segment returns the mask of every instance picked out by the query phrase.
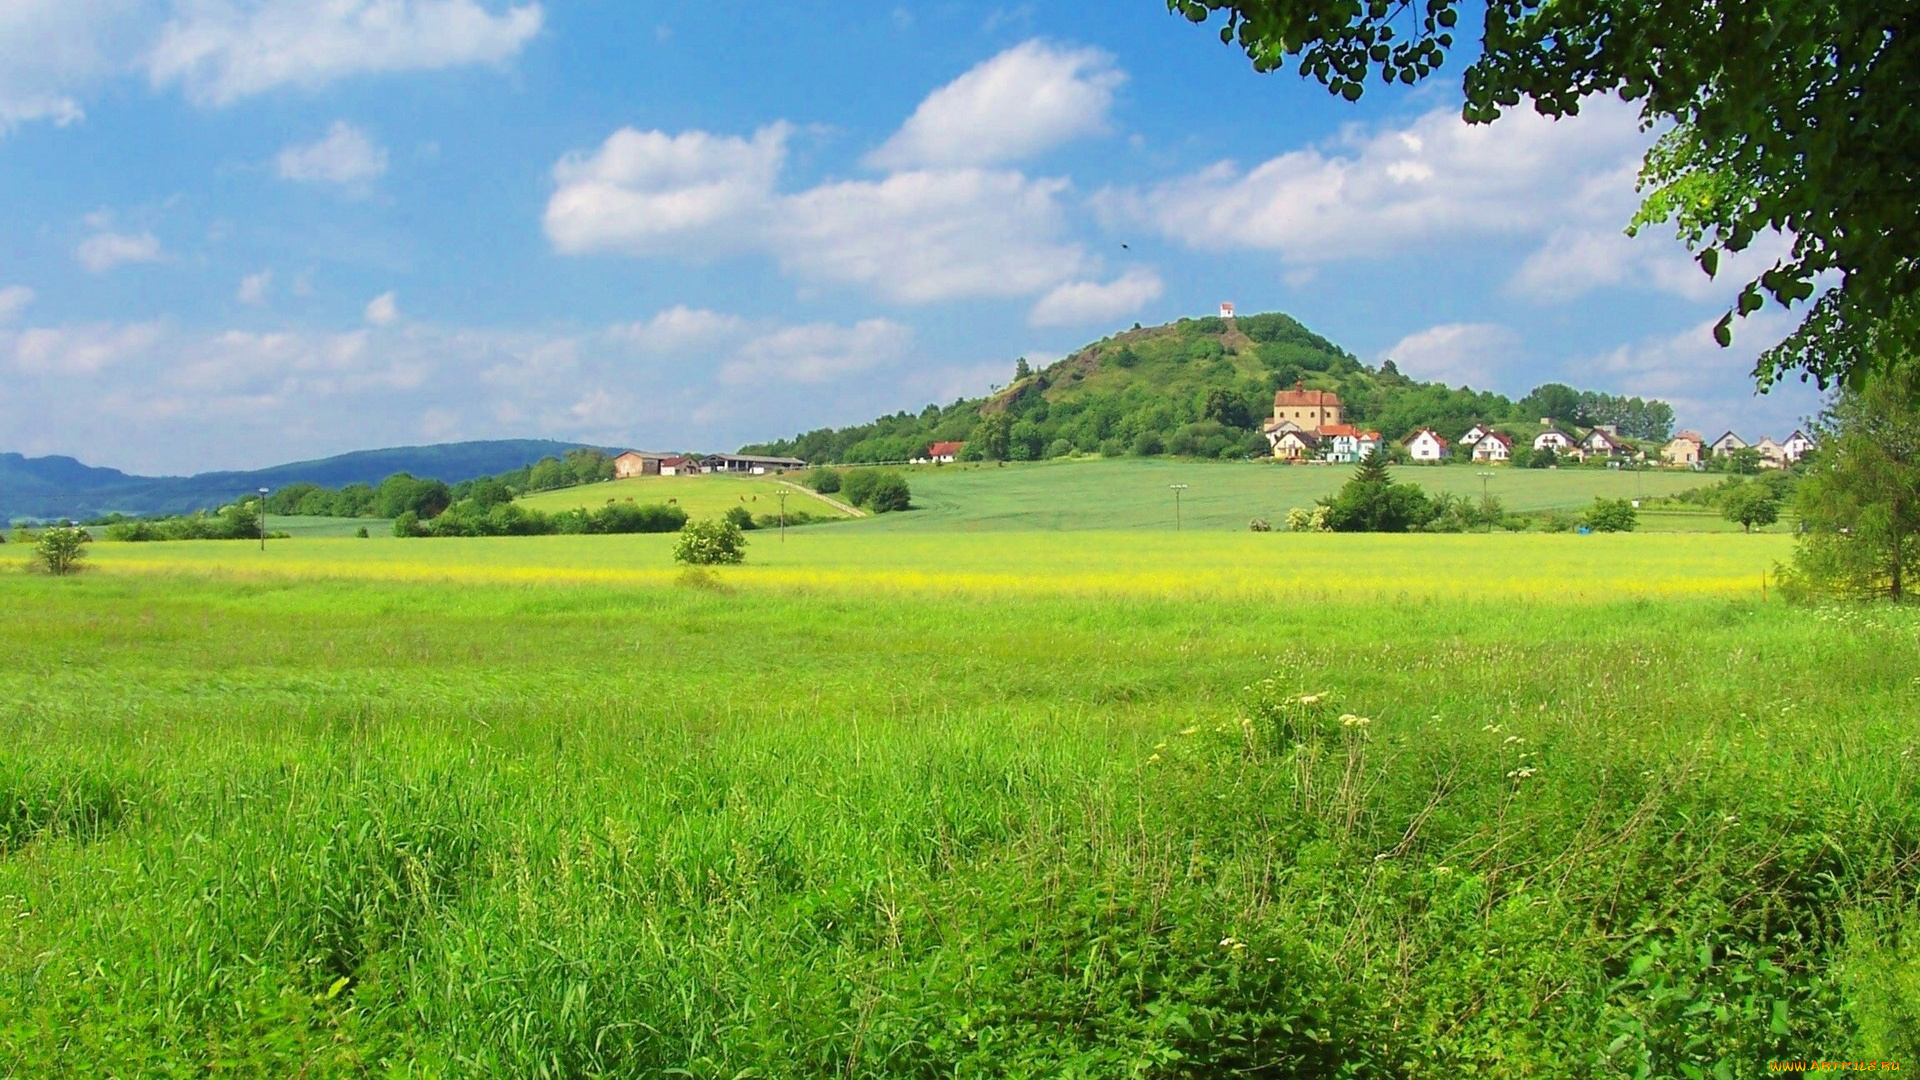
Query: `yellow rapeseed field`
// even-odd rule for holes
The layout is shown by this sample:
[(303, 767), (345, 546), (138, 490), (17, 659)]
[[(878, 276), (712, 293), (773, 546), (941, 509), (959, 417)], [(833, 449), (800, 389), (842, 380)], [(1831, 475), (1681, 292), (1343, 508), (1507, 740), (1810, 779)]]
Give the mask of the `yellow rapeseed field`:
[[(751, 532), (747, 565), (711, 572), (722, 585), (749, 589), (1168, 596), (1331, 599), (1484, 597), (1578, 601), (1667, 596), (1758, 596), (1772, 567), (1791, 553), (1790, 537), (1696, 534), (1630, 535), (1369, 535), (1072, 533), (876, 534), (836, 528), (792, 529), (783, 543), (773, 531)], [(683, 571), (671, 561), (672, 535), (392, 540), (298, 539), (275, 541), (264, 554), (251, 545), (232, 542), (93, 545), (91, 562), (99, 573), (181, 573), (223, 576), (465, 582), (663, 585), (681, 580)]]

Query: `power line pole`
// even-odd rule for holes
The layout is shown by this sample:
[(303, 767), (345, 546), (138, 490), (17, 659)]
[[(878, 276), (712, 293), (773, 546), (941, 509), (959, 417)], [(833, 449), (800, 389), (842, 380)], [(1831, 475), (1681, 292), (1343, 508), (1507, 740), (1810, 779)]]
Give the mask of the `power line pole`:
[(1182, 483), (1170, 484), (1170, 489), (1174, 492), (1176, 503), (1176, 532), (1181, 532), (1181, 494), (1189, 485)]

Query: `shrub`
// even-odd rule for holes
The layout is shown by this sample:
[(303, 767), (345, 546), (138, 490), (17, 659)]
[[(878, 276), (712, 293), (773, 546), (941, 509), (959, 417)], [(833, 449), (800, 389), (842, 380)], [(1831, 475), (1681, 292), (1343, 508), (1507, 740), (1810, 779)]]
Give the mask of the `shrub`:
[(1272, 531), (1272, 525), (1267, 519), (1261, 518), (1254, 518), (1249, 523), (1250, 532), (1263, 533)]
[(1594, 505), (1588, 508), (1582, 519), (1584, 525), (1595, 532), (1631, 532), (1637, 527), (1637, 512), (1629, 499), (1610, 500), (1596, 497)]
[(33, 564), (53, 575), (64, 576), (78, 571), (85, 554), (84, 545), (92, 540), (86, 529), (70, 526), (54, 526), (43, 530), (34, 541)]
[(675, 561), (690, 565), (730, 565), (744, 562), (744, 549), (747, 542), (740, 528), (728, 519), (708, 519), (687, 524), (682, 530), (674, 551)]
[(395, 537), (405, 538), (423, 535), (418, 516), (413, 510), (406, 510), (395, 517), (392, 527), (392, 532)]
[(1298, 532), (1319, 532), (1330, 531), (1328, 520), (1328, 509), (1324, 505), (1311, 508), (1293, 508), (1288, 511), (1286, 521), (1288, 530)]
[(822, 469), (812, 477), (812, 486), (815, 491), (824, 494), (831, 494), (841, 491), (842, 487), (841, 475), (838, 471), (831, 469)]
[(725, 520), (740, 530), (747, 531), (756, 528), (751, 511), (744, 506), (736, 505), (728, 509), (723, 516)]
[(1138, 456), (1153, 456), (1165, 452), (1165, 444), (1160, 434), (1154, 431), (1147, 431), (1139, 434), (1135, 439), (1132, 445), (1132, 453)]
[(1540, 522), (1541, 531), (1548, 533), (1563, 533), (1572, 531), (1575, 527), (1576, 523), (1572, 516), (1563, 512), (1555, 511), (1542, 515)]
[(369, 532), (366, 526), (362, 525), (356, 531), (354, 535), (358, 538), (369, 538)]
[(885, 513), (911, 509), (911, 495), (908, 483), (901, 474), (889, 472), (881, 475), (875, 482), (868, 494), (866, 507), (876, 513)]

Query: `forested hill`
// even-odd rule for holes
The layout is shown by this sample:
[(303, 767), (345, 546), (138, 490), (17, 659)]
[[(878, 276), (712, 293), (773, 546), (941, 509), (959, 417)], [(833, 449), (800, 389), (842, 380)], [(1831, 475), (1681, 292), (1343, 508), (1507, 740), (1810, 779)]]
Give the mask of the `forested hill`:
[(69, 457), (28, 458), (16, 453), (0, 453), (0, 523), (19, 518), (88, 517), (113, 512), (140, 515), (177, 513), (214, 508), (263, 486), (277, 490), (298, 481), (332, 487), (354, 483), (376, 483), (396, 472), (452, 483), (520, 468), (544, 457), (561, 455), (579, 444), (540, 440), (491, 440), (370, 450), (249, 471), (207, 473), (189, 477), (146, 477), (82, 464)]
[(1389, 361), (1372, 368), (1286, 314), (1270, 313), (1225, 320), (1213, 316), (1123, 332), (1094, 343), (1039, 371), (1017, 361), (1011, 385), (990, 396), (905, 412), (848, 428), (817, 430), (789, 439), (745, 447), (745, 452), (791, 455), (822, 463), (908, 460), (934, 441), (967, 441), (970, 455), (1021, 460), (1085, 453), (1241, 457), (1268, 451), (1260, 426), (1271, 415), (1274, 391), (1299, 384), (1340, 394), (1348, 421), (1378, 430), (1394, 441), (1420, 427), (1430, 427), (1452, 440), (1478, 422), (1520, 433), (1535, 431), (1544, 416), (1569, 426), (1614, 423), (1628, 437), (1662, 441), (1669, 436), (1674, 414), (1666, 403), (1580, 391), (1554, 383), (1542, 386), (1517, 403), (1506, 396), (1408, 379)]

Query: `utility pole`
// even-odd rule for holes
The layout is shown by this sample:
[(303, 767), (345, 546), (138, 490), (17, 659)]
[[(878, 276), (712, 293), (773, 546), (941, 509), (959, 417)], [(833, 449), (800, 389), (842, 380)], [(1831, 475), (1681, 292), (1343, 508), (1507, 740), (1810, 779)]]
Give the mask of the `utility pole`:
[(260, 549), (263, 553), (266, 548), (267, 526), (267, 496), (270, 488), (262, 487), (258, 489), (260, 497), (259, 515), (260, 519), (259, 529), (260, 535)]
[(785, 509), (785, 505), (789, 492), (783, 487), (778, 493), (779, 502), (780, 506), (779, 510), (780, 516), (780, 542), (784, 543), (786, 524)]
[(1189, 485), (1182, 483), (1170, 484), (1170, 489), (1174, 492), (1176, 503), (1176, 532), (1181, 532), (1181, 494)]
[(1477, 474), (1482, 479), (1483, 491), (1483, 504), (1488, 497), (1488, 483), (1490, 479), (1495, 474), (1487, 471), (1482, 471)]

